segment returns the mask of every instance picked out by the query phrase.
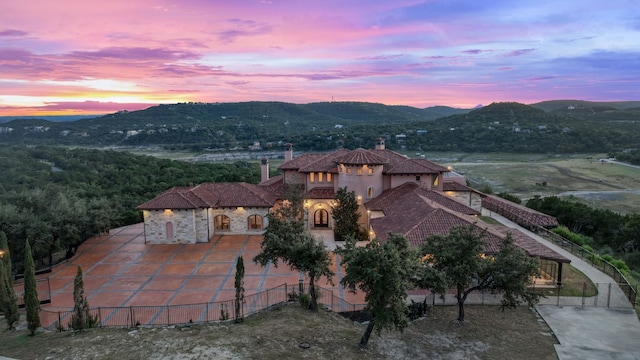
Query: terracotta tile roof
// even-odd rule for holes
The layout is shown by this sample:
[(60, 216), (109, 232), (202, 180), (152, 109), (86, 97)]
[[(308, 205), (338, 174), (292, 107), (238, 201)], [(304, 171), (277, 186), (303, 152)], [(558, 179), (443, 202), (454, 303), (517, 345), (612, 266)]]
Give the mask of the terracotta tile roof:
[(525, 251), (528, 255), (542, 259), (565, 263), (570, 263), (570, 260), (541, 243), (530, 237), (525, 233), (518, 229), (511, 228), (504, 226), (494, 226), (494, 228), (505, 236), (509, 233), (511, 233), (512, 237), (517, 245)]
[(395, 165), (389, 168), (386, 172), (388, 174), (400, 175), (401, 174), (436, 174), (441, 172), (445, 172), (450, 171), (446, 168), (441, 166), (424, 159), (406, 159), (403, 161), (399, 162)]
[(515, 203), (509, 201), (493, 195), (487, 195), (482, 198), (482, 207), (497, 213), (522, 226), (527, 227), (543, 226), (544, 227), (554, 227), (560, 225), (555, 217), (548, 215)]
[(394, 166), (401, 162), (405, 161), (409, 158), (405, 156), (391, 150), (385, 149), (376, 149), (372, 150), (369, 150), (379, 156), (383, 157), (384, 158), (388, 160), (387, 167), (389, 168)]
[(312, 189), (307, 192), (307, 197), (310, 199), (333, 199), (335, 195), (334, 189), (335, 188), (331, 187), (321, 188), (317, 187)]
[(443, 191), (450, 191), (471, 192), (475, 192), (479, 193), (478, 191), (472, 188), (454, 181), (444, 181), (443, 184)]
[(138, 209), (143, 210), (174, 209), (188, 209), (224, 207), (273, 207), (277, 197), (262, 186), (244, 183), (204, 183), (192, 188), (172, 188), (153, 199), (139, 206)]
[(138, 206), (137, 208), (143, 210), (170, 209), (188, 209), (203, 208), (207, 207), (205, 202), (192, 194), (185, 195), (189, 188), (172, 188), (152, 199)]
[(386, 190), (377, 197), (365, 203), (367, 209), (374, 211), (385, 211), (385, 208), (395, 203), (397, 198), (403, 197), (407, 193), (411, 194), (419, 186), (414, 183), (406, 183), (397, 187)]
[[(396, 233), (404, 235), (412, 246), (419, 247), (423, 242), (427, 238), (434, 235), (441, 235), (446, 236), (452, 227), (459, 226), (468, 226), (475, 223), (479, 231), (484, 228), (484, 223), (478, 224), (476, 218), (459, 214), (443, 209), (434, 209), (429, 213), (423, 215), (422, 220), (416, 223), (412, 224), (408, 221), (403, 220), (402, 216), (398, 215), (390, 217), (375, 218), (371, 220), (371, 224), (375, 231), (380, 242), (383, 243), (387, 240), (389, 233)], [(484, 252), (488, 254), (493, 254), (498, 252), (502, 237), (494, 233), (487, 232), (486, 241)]]
[(324, 155), (312, 162), (299, 168), (299, 172), (333, 172), (337, 173), (337, 168), (335, 159), (347, 155), (352, 151), (345, 149), (340, 149)]
[(437, 191), (429, 190), (423, 188), (419, 188), (415, 190), (417, 194), (437, 203), (442, 206), (449, 209), (463, 214), (472, 215), (480, 215), (480, 212), (464, 204), (452, 197), (448, 196), (441, 192)]
[(382, 165), (388, 163), (388, 159), (378, 155), (372, 151), (359, 148), (360, 149), (353, 150), (341, 156), (335, 158), (334, 161), (335, 163), (349, 165)]
[(281, 199), (284, 193), (285, 189), (285, 185), (283, 179), (283, 175), (279, 175), (259, 184), (259, 186), (264, 188), (268, 192), (278, 199)]
[(314, 162), (319, 159), (326, 155), (322, 154), (302, 154), (280, 165), (277, 169), (284, 170), (297, 170), (304, 166)]

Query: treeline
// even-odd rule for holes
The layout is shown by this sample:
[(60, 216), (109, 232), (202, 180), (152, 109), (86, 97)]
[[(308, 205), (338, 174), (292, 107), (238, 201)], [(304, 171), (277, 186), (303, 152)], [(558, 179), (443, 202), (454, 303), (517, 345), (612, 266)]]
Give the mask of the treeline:
[[(123, 152), (52, 147), (40, 147), (6, 146), (0, 148), (0, 166), (3, 175), (0, 179), (0, 229), (7, 234), (13, 259), (22, 259), (25, 238), (30, 240), (35, 257), (41, 265), (51, 263), (53, 253), (61, 251), (74, 251), (74, 247), (87, 238), (110, 228), (136, 223), (142, 221), (141, 214), (135, 207), (173, 186), (186, 186), (207, 182), (243, 182), (257, 183), (260, 178), (259, 166), (253, 163), (239, 162), (224, 164), (192, 164), (146, 156), (138, 156)], [(21, 269), (19, 262), (16, 268)]]
[(572, 199), (562, 199), (556, 196), (542, 198), (537, 196), (527, 201), (526, 206), (536, 210), (556, 217), (559, 223), (575, 233), (583, 235), (587, 245), (593, 248), (602, 254), (615, 255), (623, 260), (633, 269), (640, 272), (640, 214), (622, 215), (606, 209), (596, 209)]

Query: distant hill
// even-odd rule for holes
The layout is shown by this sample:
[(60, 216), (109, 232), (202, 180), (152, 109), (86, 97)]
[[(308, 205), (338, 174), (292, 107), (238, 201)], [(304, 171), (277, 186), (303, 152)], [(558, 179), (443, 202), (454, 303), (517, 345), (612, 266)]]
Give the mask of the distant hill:
[(7, 122), (13, 120), (38, 119), (46, 120), (54, 122), (59, 122), (74, 121), (82, 119), (98, 117), (105, 114), (95, 114), (93, 115), (70, 115), (48, 116), (0, 116), (0, 123)]
[(608, 102), (594, 102), (574, 100), (558, 100), (554, 101), (547, 101), (530, 105), (555, 114), (600, 121), (619, 122), (640, 121), (640, 101)]
[(279, 102), (189, 103), (160, 105), (137, 111), (123, 111), (94, 118), (63, 122), (30, 119), (14, 120), (0, 125), (0, 143), (96, 146), (160, 146), (170, 149), (185, 149), (194, 151), (260, 150), (279, 147), (290, 141), (300, 150), (324, 151), (342, 147), (350, 148), (371, 147), (377, 137), (385, 137), (388, 148), (397, 150), (486, 152), (491, 151), (516, 152), (604, 152), (627, 149), (640, 148), (640, 115), (638, 107), (631, 107), (634, 102), (616, 103), (590, 103), (564, 100), (531, 106), (512, 102), (496, 103), (473, 110), (440, 106), (422, 109), (406, 106), (390, 106), (376, 103), (354, 102), (329, 102), (305, 104), (295, 104)]

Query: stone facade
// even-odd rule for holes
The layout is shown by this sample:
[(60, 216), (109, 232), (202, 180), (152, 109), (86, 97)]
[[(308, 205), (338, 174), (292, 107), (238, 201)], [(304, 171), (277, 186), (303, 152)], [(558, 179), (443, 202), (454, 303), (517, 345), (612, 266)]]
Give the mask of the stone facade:
[[(242, 234), (253, 235), (262, 233), (268, 222), (267, 217), (269, 208), (239, 208), (205, 209), (173, 210), (143, 210), (145, 229), (145, 242), (155, 244), (193, 244), (197, 242), (208, 242), (212, 236), (223, 234)], [(228, 216), (229, 229), (216, 229), (215, 218), (218, 215)], [(262, 227), (258, 229), (249, 229), (249, 218), (253, 215), (257, 215), (262, 222)]]

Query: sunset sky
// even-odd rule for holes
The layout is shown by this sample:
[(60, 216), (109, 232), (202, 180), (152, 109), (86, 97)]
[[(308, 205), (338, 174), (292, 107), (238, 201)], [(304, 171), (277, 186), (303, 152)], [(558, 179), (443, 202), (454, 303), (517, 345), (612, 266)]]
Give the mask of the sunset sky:
[(375, 0), (227, 0), (110, 0), (104, 1), (54, 0), (1, 0), (0, 5), (0, 115), (93, 114), (145, 108), (159, 103), (198, 102), (279, 101), (298, 103), (330, 101), (364, 101), (425, 107), (435, 105), (468, 107), (500, 101), (535, 102), (554, 99), (575, 99), (601, 101), (640, 100), (640, 8), (637, 0), (532, 0), (453, 0), (449, 1)]

